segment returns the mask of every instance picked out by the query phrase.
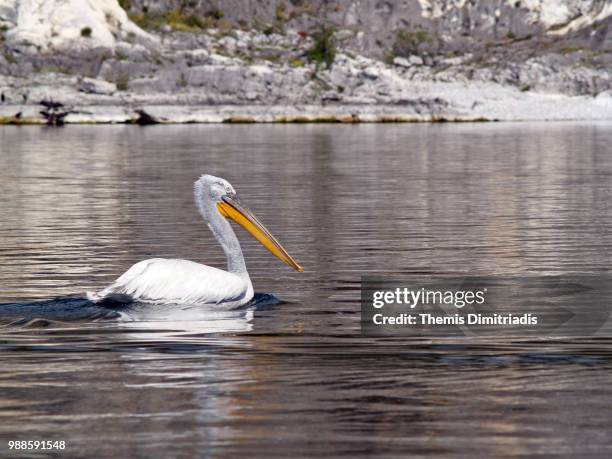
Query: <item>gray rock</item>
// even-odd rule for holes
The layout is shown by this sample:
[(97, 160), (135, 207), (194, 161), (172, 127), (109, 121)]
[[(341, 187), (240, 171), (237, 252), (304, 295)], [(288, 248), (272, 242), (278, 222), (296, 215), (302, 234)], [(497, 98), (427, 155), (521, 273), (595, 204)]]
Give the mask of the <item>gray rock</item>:
[(112, 95), (117, 89), (116, 84), (105, 81), (86, 77), (78, 80), (78, 90), (87, 94)]
[(366, 67), (361, 73), (362, 78), (363, 78), (371, 80), (377, 80), (380, 76), (380, 70), (376, 67)]
[(408, 68), (412, 66), (412, 63), (407, 59), (403, 57), (395, 57), (393, 60), (393, 64), (397, 66), (402, 67)]
[(412, 55), (408, 57), (408, 60), (411, 65), (423, 65), (424, 63), (424, 61), (422, 57), (416, 55)]

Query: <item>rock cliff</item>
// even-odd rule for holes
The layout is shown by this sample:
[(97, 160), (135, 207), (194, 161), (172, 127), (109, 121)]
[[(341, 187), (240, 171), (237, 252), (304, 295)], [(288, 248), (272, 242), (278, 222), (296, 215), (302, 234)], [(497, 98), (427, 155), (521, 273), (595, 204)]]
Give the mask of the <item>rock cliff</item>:
[(127, 122), (131, 121), (192, 122), (242, 121), (342, 121), (526, 119), (606, 119), (612, 117), (612, 0), (483, 0), (339, 1), (169, 0), (29, 0), (0, 0), (0, 121), (5, 122), (43, 121), (38, 102), (51, 99), (64, 105), (66, 122)]

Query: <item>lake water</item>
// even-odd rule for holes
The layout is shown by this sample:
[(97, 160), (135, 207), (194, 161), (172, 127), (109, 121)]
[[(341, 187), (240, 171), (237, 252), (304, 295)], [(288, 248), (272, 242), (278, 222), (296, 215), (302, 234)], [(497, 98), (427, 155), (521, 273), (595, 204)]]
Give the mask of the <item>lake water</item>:
[[(7, 440), (66, 440), (64, 457), (329, 456), (460, 456), (611, 455), (612, 338), (534, 340), (369, 338), (360, 336), (359, 305), (361, 275), (451, 274), (455, 275), (607, 273), (612, 265), (612, 124), (513, 124), (363, 125), (254, 125), (0, 127), (0, 304), (0, 457), (16, 456), (7, 449)], [(95, 307), (78, 298), (44, 301), (103, 287), (138, 260), (154, 257), (185, 258), (223, 268), (225, 258), (193, 205), (192, 184), (202, 172), (225, 177), (307, 272), (298, 274), (274, 258), (241, 230), (237, 230), (256, 292), (276, 296), (246, 310), (217, 313), (197, 308), (150, 307), (123, 311)], [(56, 454), (37, 451), (31, 457)]]

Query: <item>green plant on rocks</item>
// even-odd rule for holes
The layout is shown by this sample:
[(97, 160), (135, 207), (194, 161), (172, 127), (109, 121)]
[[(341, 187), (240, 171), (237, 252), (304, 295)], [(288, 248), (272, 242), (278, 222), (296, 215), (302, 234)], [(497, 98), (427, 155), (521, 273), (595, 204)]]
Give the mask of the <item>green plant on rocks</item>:
[(184, 18), (184, 19), (183, 23), (186, 27), (196, 29), (201, 29), (206, 28), (206, 25), (204, 21), (198, 16), (192, 14)]
[(422, 53), (425, 46), (431, 44), (433, 40), (426, 30), (419, 28), (416, 30), (397, 30), (394, 42), (392, 46), (392, 55), (400, 57), (408, 57), (408, 56)]
[(224, 16), (224, 12), (221, 10), (217, 8), (211, 10), (207, 13), (207, 17), (209, 17), (213, 19), (218, 20), (222, 19)]
[(331, 68), (337, 52), (335, 33), (335, 29), (328, 26), (324, 26), (312, 34), (313, 45), (309, 50), (307, 55), (311, 62), (315, 63), (317, 72), (324, 64), (326, 69)]
[[(204, 17), (193, 14), (187, 14), (180, 10), (172, 10), (163, 14), (151, 13), (130, 13), (129, 16), (132, 21), (140, 27), (147, 30), (159, 30), (165, 26), (169, 26), (172, 30), (186, 32), (196, 33), (208, 28), (214, 26), (217, 20), (213, 17)], [(217, 17), (223, 13), (219, 10), (217, 10)]]
[(283, 2), (276, 7), (275, 12), (275, 16), (277, 21), (282, 22), (286, 21), (288, 19), (287, 14), (286, 6)]
[(10, 64), (13, 64), (17, 62), (16, 58), (9, 52), (7, 51), (6, 50), (3, 54), (4, 59)]
[(121, 74), (117, 79), (115, 83), (118, 91), (125, 91), (128, 89), (129, 85), (129, 75), (127, 74)]

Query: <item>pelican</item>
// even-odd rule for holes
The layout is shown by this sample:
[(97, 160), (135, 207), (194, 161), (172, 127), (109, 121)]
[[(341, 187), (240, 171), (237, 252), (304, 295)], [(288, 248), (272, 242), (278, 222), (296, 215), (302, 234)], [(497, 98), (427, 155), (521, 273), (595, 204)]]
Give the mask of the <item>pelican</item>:
[(194, 183), (194, 196), (196, 205), (201, 215), (216, 239), (223, 249), (227, 260), (227, 271), (187, 260), (153, 258), (136, 263), (108, 287), (98, 292), (88, 292), (87, 296), (91, 301), (100, 302), (107, 300), (130, 301), (160, 304), (170, 304), (215, 305), (227, 308), (235, 308), (246, 304), (255, 296), (239, 242), (228, 220), (232, 220), (248, 232), (275, 256), (298, 272), (303, 272), (303, 268), (295, 261), (257, 218), (245, 207), (239, 201), (235, 190), (227, 180), (210, 175), (203, 175)]

